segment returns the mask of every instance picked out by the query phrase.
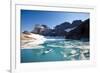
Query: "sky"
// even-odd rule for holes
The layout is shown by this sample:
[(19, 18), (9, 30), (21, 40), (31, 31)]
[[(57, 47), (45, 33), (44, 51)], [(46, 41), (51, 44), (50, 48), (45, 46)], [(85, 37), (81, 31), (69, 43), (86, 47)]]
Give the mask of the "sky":
[(35, 10), (21, 10), (21, 29), (22, 33), (24, 31), (29, 31), (33, 30), (35, 24), (43, 24), (48, 26), (49, 27), (53, 29), (55, 26), (60, 24), (64, 22), (70, 22), (71, 23), (75, 20), (82, 20), (83, 21), (89, 18), (89, 16), (90, 18), (89, 13), (75, 12), (67, 12), (53, 11), (41, 11), (37, 10), (39, 11)]

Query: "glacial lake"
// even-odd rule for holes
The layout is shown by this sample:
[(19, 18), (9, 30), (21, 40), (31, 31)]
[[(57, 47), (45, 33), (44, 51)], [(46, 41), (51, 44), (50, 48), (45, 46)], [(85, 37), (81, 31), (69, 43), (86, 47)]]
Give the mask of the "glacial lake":
[(39, 45), (35, 46), (32, 48), (25, 48), (21, 49), (21, 63), (25, 63), (38, 62), (44, 62), (59, 61), (69, 61), (78, 60), (76, 61), (81, 60), (89, 60), (90, 56), (90, 52), (89, 43), (88, 41), (80, 40), (75, 40), (65, 39), (67, 40), (63, 39), (48, 39), (48, 40), (44, 42), (44, 44)]

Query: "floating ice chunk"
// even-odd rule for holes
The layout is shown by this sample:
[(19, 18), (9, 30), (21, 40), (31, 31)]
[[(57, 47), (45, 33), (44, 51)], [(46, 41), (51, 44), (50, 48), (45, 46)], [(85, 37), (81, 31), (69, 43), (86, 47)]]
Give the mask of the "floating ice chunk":
[(62, 57), (67, 57), (67, 54), (66, 53), (61, 51), (61, 54), (64, 56)]
[(76, 50), (72, 50), (71, 53), (72, 54), (76, 54), (77, 53)]
[(47, 49), (47, 50), (42, 53), (45, 54), (46, 54), (54, 50), (52, 49)]
[(65, 45), (64, 48), (74, 48), (74, 46), (72, 45)]
[(89, 49), (82, 49), (81, 52), (80, 57), (82, 60), (86, 60), (90, 58), (88, 58), (89, 56)]
[(46, 45), (50, 47), (55, 47), (64, 48), (64, 46), (58, 45)]
[(75, 46), (78, 48), (83, 49), (89, 49), (89, 45), (83, 45), (79, 46)]

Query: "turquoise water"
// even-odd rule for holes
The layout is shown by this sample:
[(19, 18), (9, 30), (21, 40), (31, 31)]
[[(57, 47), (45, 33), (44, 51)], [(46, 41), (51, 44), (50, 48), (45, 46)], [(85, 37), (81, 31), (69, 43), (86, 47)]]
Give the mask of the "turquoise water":
[(89, 47), (85, 47), (85, 46), (89, 46), (89, 42), (87, 42), (80, 40), (73, 40), (57, 39), (49, 39), (45, 42), (43, 42), (45, 43), (32, 48), (27, 48), (21, 49), (21, 63), (36, 62), (41, 62), (56, 61), (65, 61), (80, 60), (89, 60), (90, 56), (90, 52)]

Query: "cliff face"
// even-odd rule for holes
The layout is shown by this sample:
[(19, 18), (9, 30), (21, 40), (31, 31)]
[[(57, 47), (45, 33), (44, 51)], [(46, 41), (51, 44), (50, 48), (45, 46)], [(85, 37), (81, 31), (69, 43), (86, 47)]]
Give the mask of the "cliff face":
[(56, 26), (54, 30), (56, 35), (59, 36), (65, 36), (67, 32), (66, 31), (67, 29), (71, 29), (81, 24), (83, 22), (80, 20), (76, 20), (72, 22), (72, 24), (68, 22), (65, 22), (61, 24)]
[(88, 19), (84, 21), (78, 26), (73, 30), (67, 33), (66, 36), (67, 39), (75, 39), (88, 38), (89, 40), (89, 33), (90, 35), (89, 31), (90, 33), (89, 29), (90, 31), (89, 26), (89, 19)]

